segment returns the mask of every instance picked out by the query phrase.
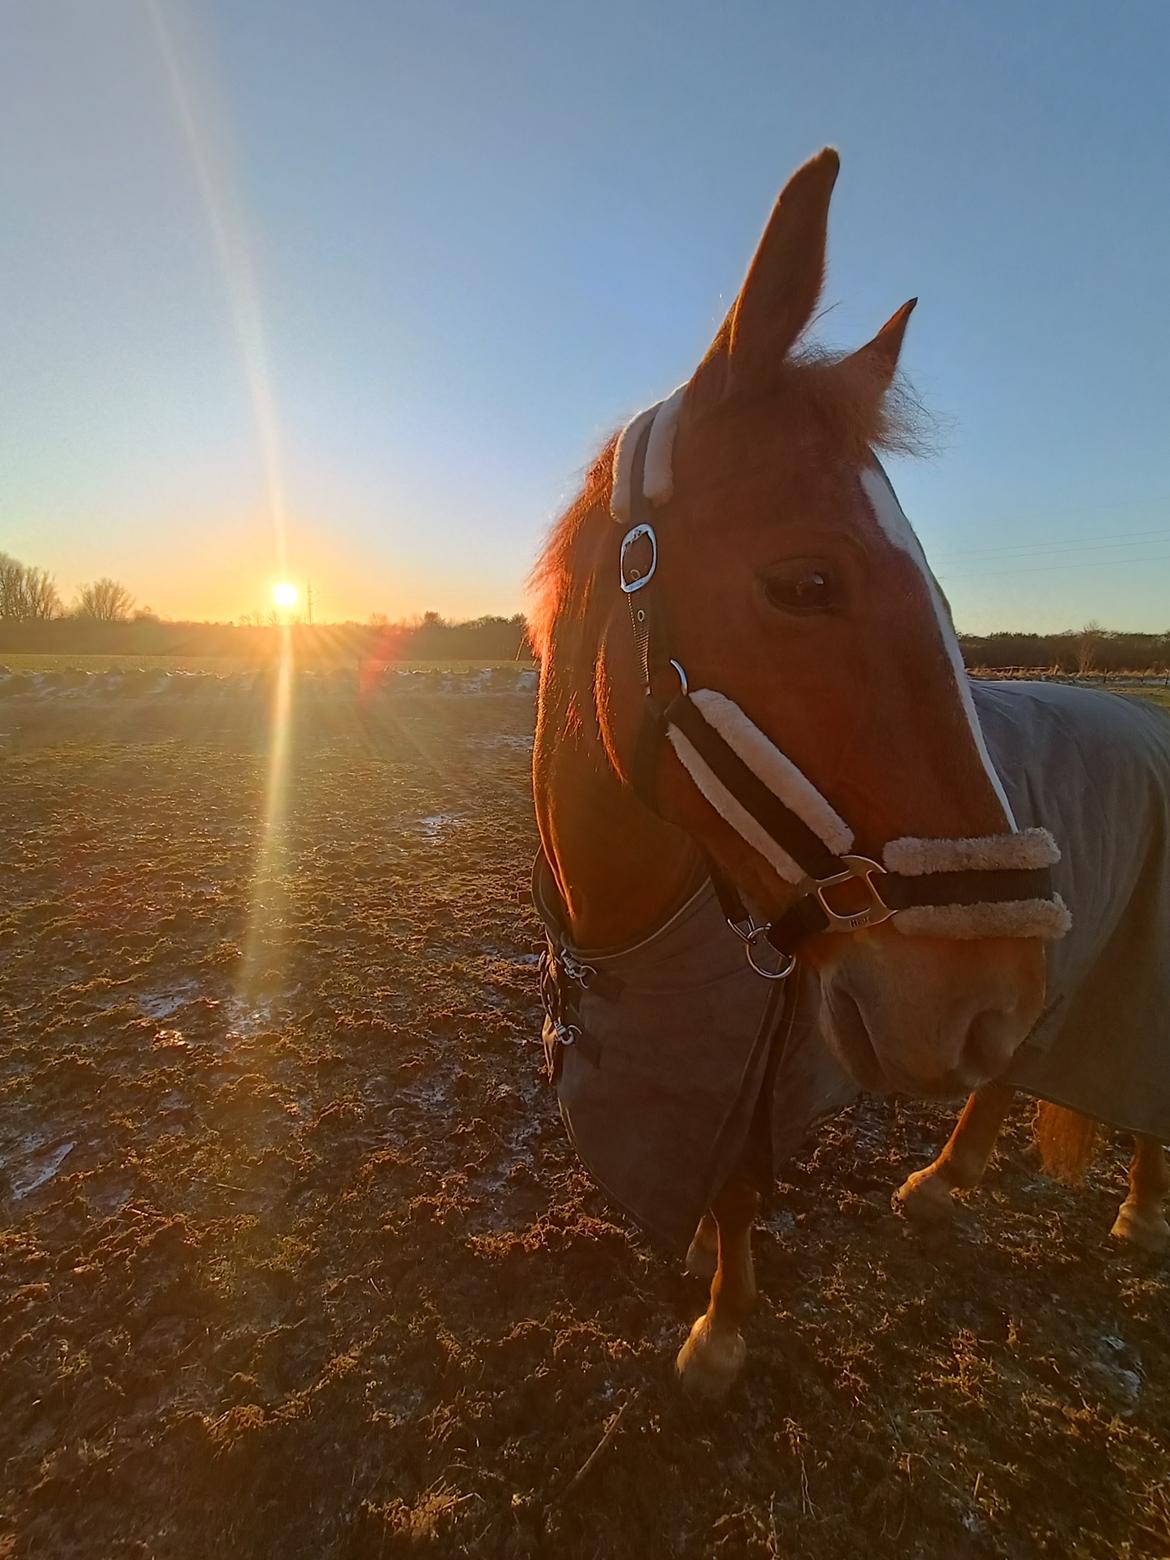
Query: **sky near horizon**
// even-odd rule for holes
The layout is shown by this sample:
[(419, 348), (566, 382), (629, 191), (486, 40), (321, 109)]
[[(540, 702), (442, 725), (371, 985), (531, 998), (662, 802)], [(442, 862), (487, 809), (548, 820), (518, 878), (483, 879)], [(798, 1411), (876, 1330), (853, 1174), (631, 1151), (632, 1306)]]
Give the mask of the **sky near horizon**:
[(10, 0), (0, 8), (0, 549), (52, 570), (67, 601), (80, 582), (110, 573), (163, 616), (232, 619), (267, 608), (273, 579), (311, 580), (319, 619), (517, 611), (539, 542), (607, 433), (691, 373), (735, 292), (778, 188), (797, 165), (826, 142), (841, 150), (820, 340), (856, 347), (908, 296), (919, 295), (902, 364), (945, 430), (941, 454), (888, 467), (963, 629), (1170, 628), (1170, 300), (1170, 8), (1160, 0), (1039, 0), (739, 3), (386, 0)]

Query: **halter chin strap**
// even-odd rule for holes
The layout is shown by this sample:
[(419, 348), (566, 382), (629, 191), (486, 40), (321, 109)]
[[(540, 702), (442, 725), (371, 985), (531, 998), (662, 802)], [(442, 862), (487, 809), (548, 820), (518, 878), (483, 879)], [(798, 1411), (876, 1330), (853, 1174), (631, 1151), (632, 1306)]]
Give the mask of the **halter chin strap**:
[[(649, 590), (658, 568), (658, 543), (653, 510), (672, 495), (671, 455), (683, 389), (630, 422), (615, 446), (612, 514), (628, 527), (620, 546), (619, 583), (628, 600), (635, 648), (646, 694), (631, 779), (639, 796), (654, 811), (658, 757), (666, 740), (704, 798), (797, 893), (796, 901), (774, 921), (759, 924), (745, 908), (735, 887), (711, 861), (708, 868), (729, 923), (745, 943), (749, 963), (764, 977), (782, 980), (794, 969), (799, 942), (816, 933), (853, 931), (892, 919), (906, 935), (954, 938), (1063, 936), (1071, 924), (1070, 912), (1052, 886), (1051, 869), (1061, 854), (1051, 834), (1043, 828), (962, 839), (899, 839), (884, 846), (881, 863), (853, 852), (854, 833), (813, 783), (768, 738), (731, 699), (711, 689), (689, 690), (684, 669), (670, 655), (661, 605)], [(665, 701), (654, 692), (666, 679), (677, 680), (678, 692)], [(757, 962), (763, 942), (780, 958), (775, 968)]]

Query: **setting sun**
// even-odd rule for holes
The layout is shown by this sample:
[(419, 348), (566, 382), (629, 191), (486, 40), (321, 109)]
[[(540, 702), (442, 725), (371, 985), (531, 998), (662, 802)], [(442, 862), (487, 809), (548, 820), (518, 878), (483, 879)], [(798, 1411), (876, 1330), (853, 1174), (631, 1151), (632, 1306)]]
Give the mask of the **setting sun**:
[(275, 606), (284, 609), (290, 609), (297, 604), (299, 592), (294, 584), (287, 582), (277, 582), (272, 585), (272, 599)]

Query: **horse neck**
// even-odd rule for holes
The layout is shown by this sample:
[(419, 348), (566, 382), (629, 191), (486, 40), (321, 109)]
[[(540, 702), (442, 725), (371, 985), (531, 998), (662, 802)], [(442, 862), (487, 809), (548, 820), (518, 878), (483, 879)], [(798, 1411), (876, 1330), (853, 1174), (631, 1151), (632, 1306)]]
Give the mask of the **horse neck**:
[(701, 863), (692, 842), (682, 833), (650, 812), (613, 770), (605, 750), (594, 705), (590, 657), (587, 676), (575, 679), (556, 663), (555, 653), (542, 673), (534, 759), (534, 792), (540, 837), (567, 912), (569, 932), (576, 946), (599, 949), (624, 946), (647, 935), (681, 904), (701, 879)]

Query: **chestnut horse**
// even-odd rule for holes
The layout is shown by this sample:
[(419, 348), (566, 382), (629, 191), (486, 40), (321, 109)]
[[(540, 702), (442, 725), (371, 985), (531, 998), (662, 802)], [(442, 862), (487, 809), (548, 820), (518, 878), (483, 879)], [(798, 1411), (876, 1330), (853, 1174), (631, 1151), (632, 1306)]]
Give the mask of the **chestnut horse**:
[[(984, 899), (1040, 904), (996, 879), (995, 868), (1034, 869), (1053, 859), (1014, 851), (1015, 821), (979, 728), (948, 610), (873, 452), (913, 445), (912, 407), (894, 378), (913, 301), (900, 308), (865, 347), (841, 357), (800, 345), (823, 286), (828, 208), (839, 159), (826, 148), (794, 174), (777, 201), (737, 299), (687, 386), (606, 448), (554, 532), (536, 572), (533, 632), (541, 667), (533, 782), (540, 840), (564, 923), (566, 948), (627, 949), (653, 936), (713, 872), (741, 915), (750, 956), (770, 940), (785, 973), (796, 959), (820, 996), (819, 1031), (860, 1086), (938, 1095), (977, 1088), (1001, 1073), (1041, 1012), (1045, 988), (1044, 936), (1060, 935), (1059, 924), (1014, 924)], [(714, 1396), (727, 1389), (745, 1358), (739, 1327), (755, 1299), (749, 1239), (760, 1190), (744, 1172), (713, 1189), (706, 1229), (717, 1231), (717, 1264), (707, 1307), (677, 1359), (684, 1384)], [(900, 844), (906, 914), (892, 915), (893, 841)], [(953, 884), (969, 867), (987, 888), (964, 896)], [(824, 886), (849, 879), (832, 909)], [(577, 1031), (559, 1021), (553, 1028), (567, 1042)], [(580, 973), (566, 952), (561, 973)], [(806, 865), (819, 849), (830, 865)]]

